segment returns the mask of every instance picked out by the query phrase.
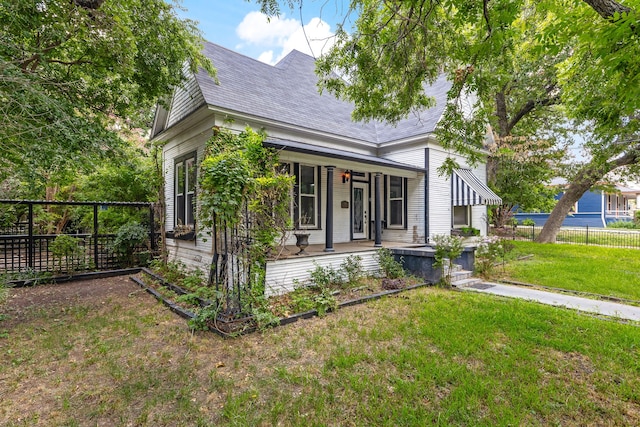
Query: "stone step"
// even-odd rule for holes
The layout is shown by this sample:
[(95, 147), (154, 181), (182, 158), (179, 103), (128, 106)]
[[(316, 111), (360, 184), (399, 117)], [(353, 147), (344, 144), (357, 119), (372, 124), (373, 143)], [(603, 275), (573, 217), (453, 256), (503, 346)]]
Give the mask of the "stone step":
[(460, 288), (468, 287), (482, 282), (482, 279), (473, 277), (463, 278), (465, 279), (456, 280), (452, 280), (451, 284), (453, 287)]

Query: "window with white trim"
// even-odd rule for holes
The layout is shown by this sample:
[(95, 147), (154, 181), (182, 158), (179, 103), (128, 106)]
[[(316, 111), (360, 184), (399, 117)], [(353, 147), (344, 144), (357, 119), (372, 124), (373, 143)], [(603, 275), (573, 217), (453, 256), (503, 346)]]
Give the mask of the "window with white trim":
[(318, 193), (317, 182), (318, 184), (317, 173), (317, 167), (305, 165), (299, 164), (298, 191), (298, 201), (299, 213), (298, 228), (317, 228), (317, 208), (318, 204), (317, 199)]
[(197, 177), (196, 158), (196, 153), (194, 152), (187, 155), (180, 157), (175, 160), (174, 174), (175, 180), (174, 188), (175, 196), (175, 215), (174, 226), (179, 227), (185, 226), (193, 228), (195, 221), (195, 194)]
[(400, 228), (405, 226), (405, 195), (406, 191), (405, 186), (405, 178), (394, 176), (389, 176), (388, 185), (388, 210), (387, 227), (392, 228)]
[(453, 228), (471, 227), (470, 220), (470, 206), (453, 206)]

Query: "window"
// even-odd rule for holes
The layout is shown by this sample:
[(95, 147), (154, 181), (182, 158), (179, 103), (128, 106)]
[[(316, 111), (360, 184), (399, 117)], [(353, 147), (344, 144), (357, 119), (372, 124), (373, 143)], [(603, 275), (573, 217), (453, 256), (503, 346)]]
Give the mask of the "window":
[(176, 159), (175, 164), (175, 226), (188, 226), (193, 229), (194, 223), (195, 194), (197, 174), (196, 161), (196, 153), (190, 154)]
[(388, 194), (388, 227), (405, 227), (405, 179), (401, 177), (391, 176), (389, 177)]
[(299, 213), (298, 228), (317, 228), (317, 199), (318, 191), (316, 166), (299, 165), (298, 188), (298, 201)]
[(470, 206), (453, 206), (453, 224), (454, 228), (469, 227), (470, 225)]

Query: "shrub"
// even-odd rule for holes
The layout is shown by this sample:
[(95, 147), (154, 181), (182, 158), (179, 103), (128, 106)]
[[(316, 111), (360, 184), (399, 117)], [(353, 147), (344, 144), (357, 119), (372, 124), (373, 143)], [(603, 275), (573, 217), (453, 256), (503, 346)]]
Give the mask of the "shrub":
[(484, 239), (479, 244), (475, 253), (475, 264), (476, 272), (486, 278), (492, 277), (494, 273), (495, 265), (498, 260), (504, 258), (505, 253), (505, 249), (500, 238), (496, 236), (492, 236)]
[[(394, 256), (392, 252), (387, 248), (381, 248), (376, 252), (375, 257), (385, 278), (394, 279), (405, 277), (405, 272), (402, 266), (402, 263), (397, 261)], [(401, 259), (402, 262), (402, 256)]]
[(624, 229), (635, 229), (640, 228), (640, 224), (637, 223), (632, 221), (619, 220), (619, 221), (612, 222), (607, 224), (607, 228)]
[(343, 261), (340, 267), (341, 272), (343, 272), (346, 278), (346, 282), (351, 285), (357, 283), (363, 275), (362, 260), (361, 256), (355, 255), (350, 255)]
[(461, 255), (464, 249), (461, 237), (446, 235), (435, 235), (433, 239), (435, 246), (435, 260), (434, 267), (440, 267), (442, 270), (442, 283), (447, 286), (451, 286), (451, 275), (453, 267), (453, 261)]
[(118, 257), (121, 263), (126, 266), (140, 265), (149, 261), (149, 251), (145, 249), (140, 249), (148, 242), (149, 234), (149, 230), (138, 222), (131, 222), (120, 227), (116, 233), (116, 237), (112, 245), (111, 249)]
[(535, 222), (533, 219), (529, 218), (526, 218), (522, 220), (521, 225), (526, 226), (535, 226)]
[[(58, 271), (72, 272), (77, 269), (81, 269), (85, 267), (85, 248), (82, 246), (83, 240), (69, 235), (62, 234), (57, 236), (49, 246), (49, 249), (53, 255), (58, 261)], [(64, 261), (64, 270), (63, 267), (63, 259)]]
[(342, 285), (344, 281), (340, 272), (331, 267), (332, 266), (323, 267), (319, 265), (314, 261), (315, 268), (310, 274), (311, 282), (316, 286), (321, 289), (329, 288)]

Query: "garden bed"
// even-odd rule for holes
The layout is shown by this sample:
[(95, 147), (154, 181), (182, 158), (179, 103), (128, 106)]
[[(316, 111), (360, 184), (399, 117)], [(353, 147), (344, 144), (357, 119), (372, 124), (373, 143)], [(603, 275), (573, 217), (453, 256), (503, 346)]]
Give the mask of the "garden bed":
[[(413, 277), (394, 279), (368, 277), (360, 280), (357, 285), (331, 290), (328, 295), (315, 286), (303, 286), (287, 294), (269, 297), (263, 304), (274, 318), (267, 326), (280, 326), (316, 316), (322, 316), (331, 311), (428, 285), (423, 280)], [(180, 286), (167, 280), (150, 269), (143, 268), (139, 274), (131, 276), (132, 280), (160, 301), (172, 311), (189, 321), (191, 328), (198, 317), (198, 313), (208, 309), (213, 310), (215, 306), (214, 290), (210, 291), (211, 298), (196, 295), (207, 293), (202, 291), (203, 286), (193, 286), (193, 281), (186, 280), (186, 287), (183, 280)], [(223, 336), (232, 336), (253, 332), (263, 327), (256, 315), (226, 315), (219, 314), (206, 322), (206, 328)]]

